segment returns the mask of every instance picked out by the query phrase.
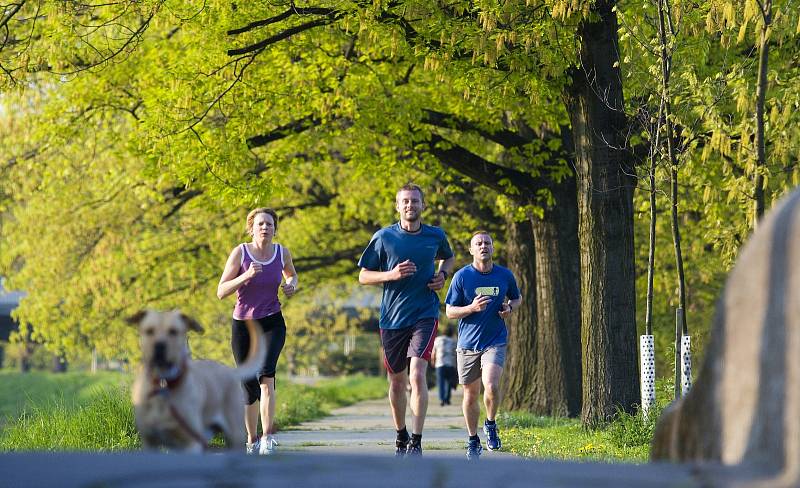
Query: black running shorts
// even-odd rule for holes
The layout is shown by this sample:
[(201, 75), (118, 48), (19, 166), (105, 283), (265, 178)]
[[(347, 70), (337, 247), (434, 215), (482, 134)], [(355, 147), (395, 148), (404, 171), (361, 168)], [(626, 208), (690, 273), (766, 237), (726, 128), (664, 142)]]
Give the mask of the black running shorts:
[(401, 372), (407, 368), (411, 357), (419, 357), (429, 362), (438, 326), (438, 320), (430, 318), (420, 320), (411, 326), (400, 329), (380, 329), (381, 342), (384, 349), (384, 361), (388, 371), (393, 374)]
[[(251, 404), (260, 399), (260, 378), (265, 377), (274, 378), (276, 373), (276, 367), (279, 356), (285, 343), (286, 335), (286, 326), (281, 311), (269, 316), (255, 320), (261, 327), (265, 336), (267, 352), (266, 357), (257, 377), (245, 382), (244, 386), (247, 396), (247, 404)], [(250, 345), (250, 339), (248, 330), (244, 321), (232, 319), (231, 345), (235, 361), (238, 366), (245, 361)]]

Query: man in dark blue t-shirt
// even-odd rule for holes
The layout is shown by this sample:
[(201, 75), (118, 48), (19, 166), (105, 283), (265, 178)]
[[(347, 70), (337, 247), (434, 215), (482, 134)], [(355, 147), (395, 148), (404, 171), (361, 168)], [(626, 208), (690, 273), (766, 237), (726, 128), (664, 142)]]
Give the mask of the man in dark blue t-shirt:
[[(400, 221), (375, 233), (363, 253), (358, 264), (361, 269), (358, 282), (365, 285), (383, 285), (383, 291), (379, 325), (390, 386), (389, 397), (394, 423), (397, 430), (396, 456), (417, 456), (422, 454), (421, 441), (428, 401), (426, 371), (438, 325), (439, 298), (435, 291), (442, 289), (454, 263), (453, 253), (443, 229), (422, 224), (421, 213), (425, 206), (422, 190), (417, 185), (409, 184), (399, 190), (396, 197), (396, 208), (400, 215)], [(405, 424), (406, 402), (406, 384), (411, 384), (412, 431), (410, 437)], [(435, 270), (435, 261), (439, 261), (439, 269)]]
[(473, 233), (470, 243), (470, 253), (473, 257), (473, 262), (456, 272), (451, 282), (446, 298), (446, 314), (448, 318), (459, 319), (457, 350), (457, 364), (460, 383), (465, 387), (462, 407), (468, 432), (467, 457), (471, 460), (477, 460), (483, 450), (477, 432), (477, 426), (480, 413), (479, 402), (481, 379), (484, 387), (484, 400), (487, 418), (484, 424), (484, 431), (487, 436), (487, 447), (491, 450), (499, 450), (501, 446), (495, 419), (500, 400), (500, 381), (504, 365), (507, 340), (507, 330), (504, 320), (521, 304), (522, 300), (515, 278), (509, 269), (493, 263), (493, 240), (485, 230)]

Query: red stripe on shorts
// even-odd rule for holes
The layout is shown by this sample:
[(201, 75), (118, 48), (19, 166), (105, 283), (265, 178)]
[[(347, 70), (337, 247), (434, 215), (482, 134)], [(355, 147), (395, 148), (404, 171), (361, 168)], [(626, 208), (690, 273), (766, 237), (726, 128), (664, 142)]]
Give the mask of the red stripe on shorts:
[(438, 319), (434, 319), (434, 325), (433, 330), (428, 343), (423, 352), (422, 359), (423, 359), (429, 362), (431, 357), (434, 341), (438, 333), (438, 326), (439, 322)]

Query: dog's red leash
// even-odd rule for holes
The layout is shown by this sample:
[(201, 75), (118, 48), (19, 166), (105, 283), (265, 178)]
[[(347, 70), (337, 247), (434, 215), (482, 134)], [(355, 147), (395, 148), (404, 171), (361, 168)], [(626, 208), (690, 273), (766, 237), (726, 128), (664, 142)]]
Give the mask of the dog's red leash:
[(154, 389), (150, 392), (149, 397), (163, 395), (169, 407), (169, 410), (173, 417), (178, 423), (180, 427), (202, 446), (203, 452), (209, 449), (207, 441), (202, 435), (194, 430), (183, 417), (178, 410), (170, 400), (169, 395), (171, 389), (178, 386), (182, 382), (186, 368), (185, 360), (178, 375), (172, 379), (160, 378), (153, 378), (153, 382)]

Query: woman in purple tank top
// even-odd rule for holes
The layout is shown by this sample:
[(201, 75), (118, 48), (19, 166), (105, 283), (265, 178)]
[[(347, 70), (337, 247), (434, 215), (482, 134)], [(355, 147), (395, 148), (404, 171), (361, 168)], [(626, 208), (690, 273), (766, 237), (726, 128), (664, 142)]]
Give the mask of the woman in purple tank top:
[[(252, 236), (252, 241), (238, 245), (230, 253), (217, 289), (217, 296), (222, 299), (236, 292), (237, 300), (233, 313), (231, 343), (237, 365), (245, 360), (249, 346), (249, 337), (244, 320), (252, 319), (261, 324), (266, 339), (267, 356), (257, 379), (245, 382), (244, 387), (247, 394), (247, 403), (245, 407), (245, 424), (248, 436), (246, 444), (248, 454), (272, 454), (277, 444), (274, 435), (275, 399), (275, 376), (277, 361), (285, 342), (286, 328), (278, 295), (280, 288), (288, 299), (296, 292), (298, 280), (289, 250), (273, 241), (278, 225), (277, 213), (267, 208), (257, 208), (248, 213), (247, 220), (247, 233)], [(257, 432), (259, 412), (263, 431), (260, 439)]]

